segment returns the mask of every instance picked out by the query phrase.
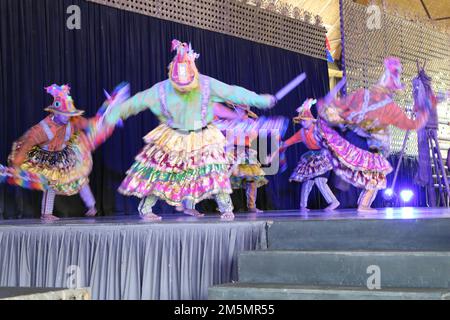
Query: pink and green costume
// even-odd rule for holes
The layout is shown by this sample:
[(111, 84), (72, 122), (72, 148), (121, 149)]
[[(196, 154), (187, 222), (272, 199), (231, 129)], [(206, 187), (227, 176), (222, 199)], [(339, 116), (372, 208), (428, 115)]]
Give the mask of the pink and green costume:
[(176, 90), (169, 79), (156, 84), (151, 88), (137, 94), (107, 115), (105, 119), (109, 125), (114, 125), (120, 118), (125, 119), (145, 110), (151, 110), (162, 123), (143, 138), (146, 144), (143, 149), (137, 156), (120, 187), (119, 192), (125, 195), (132, 195), (144, 199), (140, 206), (140, 213), (144, 215), (150, 213), (153, 206), (159, 198), (174, 206), (181, 206), (184, 201), (193, 205), (207, 198), (216, 198), (221, 212), (232, 212), (230, 176), (232, 161), (225, 151), (226, 139), (218, 128), (212, 123), (214, 119), (214, 103), (229, 102), (254, 106), (261, 109), (270, 107), (275, 103), (272, 96), (260, 95), (240, 87), (228, 85), (205, 75), (199, 75), (199, 85), (187, 92)]

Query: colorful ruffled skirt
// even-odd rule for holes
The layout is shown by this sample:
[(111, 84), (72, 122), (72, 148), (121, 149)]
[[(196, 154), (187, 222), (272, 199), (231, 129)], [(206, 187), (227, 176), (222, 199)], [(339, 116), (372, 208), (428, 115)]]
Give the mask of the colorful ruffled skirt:
[[(25, 161), (18, 169), (8, 168), (8, 174), (7, 183), (33, 189), (44, 190), (51, 188), (59, 195), (64, 195), (69, 196), (77, 194), (83, 186), (89, 183), (89, 175), (92, 169), (92, 158), (90, 148), (84, 133), (73, 134), (73, 136), (62, 151), (47, 151), (37, 146), (33, 147), (29, 152)], [(13, 154), (19, 145), (13, 144)]]
[(328, 125), (324, 120), (320, 120), (317, 127), (322, 140), (321, 143), (333, 166), (333, 172), (345, 181), (359, 188), (368, 189), (375, 189), (377, 190), (386, 188), (386, 175), (392, 172), (392, 167), (386, 158), (380, 154), (375, 154), (357, 147), (351, 144)]
[(125, 195), (131, 195), (141, 198), (153, 195), (165, 200), (169, 205), (180, 206), (183, 200), (189, 200), (196, 203), (220, 193), (232, 193), (229, 176), (232, 162), (225, 150), (226, 140), (222, 133), (213, 125), (208, 125), (205, 129), (193, 132), (184, 132), (172, 129), (165, 124), (161, 124), (147, 135), (144, 139), (146, 145), (137, 156), (133, 165), (128, 171), (126, 177), (119, 188), (119, 192)]
[(238, 189), (245, 188), (248, 183), (256, 183), (257, 188), (258, 188), (268, 183), (268, 181), (265, 177), (265, 174), (260, 164), (257, 159), (257, 154), (256, 150), (246, 147), (244, 152), (242, 152), (242, 156), (237, 156), (235, 162), (236, 165), (232, 171), (232, 175), (230, 179), (231, 183), (233, 189)]
[(289, 181), (301, 182), (315, 178), (323, 175), (333, 169), (332, 163), (329, 158), (325, 152), (321, 150), (317, 151), (315, 150), (311, 150), (302, 155), (298, 164), (296, 168), (290, 177)]

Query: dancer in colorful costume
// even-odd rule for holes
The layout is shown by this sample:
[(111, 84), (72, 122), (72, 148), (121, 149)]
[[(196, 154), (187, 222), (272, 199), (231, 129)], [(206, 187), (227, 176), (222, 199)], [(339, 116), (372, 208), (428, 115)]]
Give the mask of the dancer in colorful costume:
[(227, 104), (226, 106), (221, 104), (216, 104), (215, 109), (216, 115), (219, 119), (215, 121), (216, 126), (225, 134), (229, 143), (227, 147), (228, 152), (232, 155), (235, 164), (231, 172), (231, 184), (233, 189), (245, 189), (248, 211), (255, 213), (260, 213), (263, 211), (256, 207), (257, 193), (257, 189), (262, 186), (266, 185), (268, 181), (265, 177), (265, 173), (258, 159), (258, 152), (251, 146), (258, 137), (260, 131), (267, 129), (267, 134), (269, 130), (278, 130), (278, 136), (283, 136), (289, 122), (283, 117), (259, 117), (251, 111), (248, 106)]
[(230, 163), (225, 152), (225, 137), (213, 124), (215, 102), (227, 102), (254, 106), (261, 109), (273, 107), (276, 102), (275, 96), (267, 95), (260, 95), (237, 86), (231, 86), (199, 73), (195, 64), (198, 55), (192, 49), (190, 45), (174, 40), (171, 48), (177, 52), (169, 67), (169, 79), (158, 83), (149, 89), (137, 94), (126, 102), (105, 115), (106, 124), (113, 126), (119, 120), (149, 109), (159, 118), (161, 124), (144, 138), (146, 145), (127, 174), (119, 189), (122, 194), (143, 198), (139, 206), (139, 212), (142, 218), (152, 220), (161, 219), (151, 211), (159, 198), (176, 207), (182, 207), (184, 202), (190, 204), (191, 208), (185, 210), (185, 214), (198, 215), (193, 206), (204, 199), (215, 198), (223, 219), (234, 219), (233, 208), (230, 196), (232, 192), (229, 175)]
[[(429, 109), (423, 105), (415, 104), (416, 118), (411, 120), (394, 101), (393, 97), (396, 91), (403, 90), (404, 86), (401, 82), (402, 65), (399, 59), (392, 57), (385, 59), (385, 73), (376, 85), (368, 89), (361, 89), (341, 99), (336, 99), (329, 103), (323, 100), (318, 103), (319, 116), (323, 119), (320, 126), (326, 147), (339, 161), (334, 171), (341, 178), (359, 188), (364, 189), (358, 200), (358, 212), (372, 212), (376, 210), (370, 208), (377, 194), (378, 190), (386, 188), (386, 175), (393, 170), (385, 158), (389, 155), (390, 137), (389, 126), (392, 125), (404, 130), (416, 130), (424, 126), (429, 116)], [(370, 149), (373, 154), (369, 156), (340, 137), (330, 128), (327, 124), (345, 126), (353, 130), (359, 135), (366, 138)]]
[[(59, 86), (55, 84), (44, 89), (55, 98), (52, 104), (44, 110), (52, 113), (29, 130), (19, 139), (13, 145), (12, 151), (8, 159), (10, 167), (3, 170), (8, 183), (25, 187), (44, 191), (41, 214), (41, 219), (51, 221), (59, 219), (53, 213), (55, 195), (71, 196), (79, 193), (88, 210), (85, 215), (90, 217), (96, 215), (95, 200), (89, 185), (89, 175), (92, 169), (92, 159), (91, 152), (112, 133), (113, 127), (107, 129), (99, 127), (101, 120), (100, 115), (89, 120), (80, 116), (85, 112), (76, 109), (68, 85)], [(128, 95), (121, 94), (119, 100), (117, 95), (107, 103), (127, 99)]]
[[(236, 154), (236, 165), (232, 171), (231, 180), (232, 189), (245, 189), (246, 194), (247, 206), (249, 212), (260, 213), (263, 211), (256, 207), (257, 193), (257, 189), (267, 184), (268, 180), (265, 178), (265, 174), (257, 158), (258, 156), (257, 151), (251, 147), (252, 142), (258, 137), (258, 132), (255, 130), (244, 135), (237, 134), (234, 138), (232, 152)], [(244, 115), (242, 119), (246, 120), (250, 118), (256, 119), (257, 115), (252, 112), (247, 108), (243, 108)]]
[(308, 211), (307, 205), (309, 196), (312, 189), (315, 183), (318, 188), (329, 205), (325, 210), (329, 211), (337, 208), (340, 204), (328, 185), (329, 172), (333, 169), (333, 165), (321, 146), (321, 138), (318, 131), (316, 120), (312, 114), (310, 108), (318, 101), (314, 99), (307, 99), (296, 111), (300, 114), (293, 119), (295, 123), (300, 123), (303, 127), (280, 146), (280, 152), (284, 152), (288, 147), (301, 142), (310, 150), (301, 156), (300, 160), (296, 168), (290, 177), (290, 181), (302, 183), (301, 193), (300, 208), (303, 211)]

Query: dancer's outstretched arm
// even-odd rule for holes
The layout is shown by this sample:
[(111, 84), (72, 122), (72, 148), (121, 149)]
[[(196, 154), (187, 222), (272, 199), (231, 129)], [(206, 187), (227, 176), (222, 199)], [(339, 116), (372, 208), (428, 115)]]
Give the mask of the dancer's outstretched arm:
[(123, 103), (115, 107), (110, 111), (105, 114), (105, 121), (107, 125), (111, 126), (115, 126), (120, 119), (124, 120), (145, 110), (150, 109), (155, 115), (159, 117), (161, 116), (161, 112), (158, 94), (159, 83), (150, 88), (135, 95)]
[(276, 155), (279, 154), (283, 154), (287, 149), (289, 147), (295, 144), (299, 143), (304, 142), (304, 137), (302, 131), (303, 129), (299, 130), (295, 134), (285, 141), (281, 143), (280, 147), (273, 152), (271, 157), (271, 161), (269, 162), (272, 162)]
[(255, 107), (261, 109), (265, 109), (273, 107), (275, 105), (276, 101), (275, 97), (271, 95), (265, 94), (260, 95), (256, 93), (241, 87), (229, 85), (219, 81), (213, 78), (209, 78), (210, 80), (211, 95), (213, 98), (214, 102), (230, 102), (236, 104), (241, 104)]
[(388, 121), (393, 125), (403, 130), (416, 130), (421, 128), (427, 123), (429, 115), (427, 111), (422, 110), (417, 113), (416, 119), (412, 119), (408, 117), (400, 107), (396, 103), (392, 103), (387, 106), (383, 113), (379, 116), (382, 117)]
[(282, 148), (280, 148), (280, 151), (284, 151), (285, 150), (289, 147), (295, 144), (303, 142), (304, 140), (302, 132), (303, 129), (302, 129), (298, 131), (292, 136), (288, 139), (283, 142)]

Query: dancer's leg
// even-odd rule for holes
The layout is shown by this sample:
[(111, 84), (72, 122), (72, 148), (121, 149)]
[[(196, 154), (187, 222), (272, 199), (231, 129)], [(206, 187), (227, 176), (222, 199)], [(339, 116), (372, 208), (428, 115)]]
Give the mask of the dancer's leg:
[(337, 208), (340, 204), (336, 197), (331, 190), (327, 183), (328, 179), (324, 177), (319, 177), (315, 179), (315, 182), (320, 191), (329, 205), (325, 210), (333, 210)]
[(371, 206), (376, 197), (378, 191), (373, 189), (371, 190), (363, 190), (360, 195), (358, 201), (358, 212), (367, 213), (375, 213), (377, 209), (372, 209)]
[(54, 204), (55, 196), (56, 198), (56, 193), (54, 190), (50, 189), (45, 191), (44, 191), (43, 195), (41, 211), (41, 219), (48, 221), (52, 221), (59, 220), (59, 218), (53, 215)]
[(91, 217), (95, 216), (97, 212), (96, 208), (95, 207), (96, 202), (91, 190), (90, 186), (87, 184), (80, 190), (80, 196), (88, 210), (85, 214), (86, 216)]
[(202, 214), (195, 209), (195, 202), (192, 200), (184, 200), (183, 203), (183, 212), (188, 215), (196, 217), (202, 217), (205, 215), (203, 214)]
[(308, 211), (307, 205), (309, 196), (310, 193), (314, 184), (314, 181), (312, 180), (307, 180), (302, 183), (300, 201), (300, 207), (301, 211)]
[(153, 213), (152, 210), (153, 207), (156, 203), (158, 199), (156, 196), (150, 195), (152, 196), (147, 196), (146, 198), (142, 199), (139, 205), (138, 210), (141, 218), (147, 220), (161, 220), (162, 218)]
[(220, 193), (215, 196), (215, 198), (217, 203), (219, 207), (219, 209), (221, 213), (221, 218), (225, 220), (233, 220), (234, 218), (232, 201), (230, 195), (226, 193)]
[(252, 212), (257, 213), (261, 213), (262, 211), (263, 210), (259, 210), (256, 206), (257, 194), (257, 187), (256, 182), (247, 182), (246, 186), (246, 190), (247, 206), (249, 211)]

